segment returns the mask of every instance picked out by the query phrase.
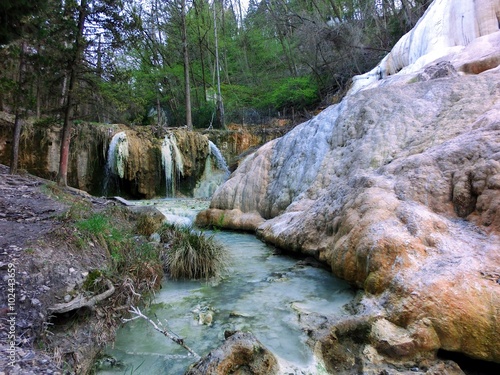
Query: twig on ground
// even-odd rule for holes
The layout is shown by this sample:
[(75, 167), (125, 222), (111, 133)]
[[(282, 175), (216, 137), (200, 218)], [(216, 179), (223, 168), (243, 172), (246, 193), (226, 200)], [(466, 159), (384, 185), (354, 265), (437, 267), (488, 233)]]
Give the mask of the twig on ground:
[(183, 339), (179, 337), (175, 334), (165, 329), (160, 328), (161, 323), (156, 324), (155, 322), (141, 312), (139, 308), (131, 306), (130, 313), (136, 315), (129, 319), (121, 319), (124, 323), (141, 318), (147, 321), (153, 326), (155, 330), (161, 333), (165, 336), (171, 340), (184, 348), (192, 355), (197, 359), (201, 358), (198, 354), (193, 351), (190, 347), (185, 344)]

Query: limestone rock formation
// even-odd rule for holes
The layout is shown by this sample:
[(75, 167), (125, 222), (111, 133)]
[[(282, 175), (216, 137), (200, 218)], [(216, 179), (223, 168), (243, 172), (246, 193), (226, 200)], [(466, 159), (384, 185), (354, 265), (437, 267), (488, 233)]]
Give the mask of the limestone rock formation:
[[(410, 35), (398, 43), (406, 55), (398, 63), (391, 62), (394, 72), (405, 66), (412, 68), (384, 79), (371, 86), (353, 90), (341, 103), (328, 108), (311, 120), (297, 127), (282, 138), (269, 142), (247, 158), (213, 197), (210, 209), (198, 216), (198, 224), (222, 224), (231, 228), (254, 229), (265, 240), (286, 249), (312, 255), (329, 265), (334, 273), (366, 291), (358, 312), (378, 318), (371, 324), (370, 348), (383, 358), (416, 356), (441, 349), (460, 352), (475, 358), (500, 362), (500, 100), (500, 34), (498, 24), (500, 3), (496, 1), (456, 2), (436, 0)], [(468, 31), (462, 40), (452, 42), (444, 36), (454, 34), (462, 15)], [(453, 55), (434, 54), (436, 46), (456, 47)], [(425, 35), (420, 28), (428, 29), (439, 18), (443, 26)], [(444, 66), (450, 67), (447, 74), (432, 76)], [(410, 41), (420, 42), (420, 49), (411, 45)], [(380, 317), (388, 321), (374, 324)]]
[[(82, 123), (75, 127), (75, 133), (70, 148), (68, 179), (69, 185), (96, 195), (121, 195), (132, 198), (142, 198), (165, 197), (167, 184), (162, 145), (164, 137), (153, 133), (150, 127), (131, 127), (119, 124), (110, 125)], [(217, 161), (212, 157), (208, 137), (197, 132), (191, 132), (181, 129), (169, 129), (168, 134), (175, 139), (176, 163), (182, 165), (182, 171), (175, 171), (175, 175), (170, 177), (176, 188), (172, 195), (193, 196), (195, 189), (201, 190), (198, 197), (207, 198), (221, 182), (215, 181), (207, 188), (199, 189), (200, 181), (211, 178), (207, 174), (217, 170)], [(48, 179), (55, 179), (59, 167), (60, 131), (59, 127), (25, 124), (21, 138), (19, 167), (36, 175)], [(8, 164), (10, 159), (10, 142), (13, 127), (12, 118), (0, 119), (0, 162)], [(122, 149), (115, 156), (119, 159), (114, 161), (114, 170), (109, 170), (110, 147), (116, 134), (121, 134), (123, 138), (119, 143)]]
[[(455, 60), (456, 65), (465, 69), (465, 61), (459, 61), (468, 58), (468, 53), (463, 53), (467, 46), (478, 39), (489, 39), (489, 35), (498, 33), (500, 26), (500, 3), (496, 0), (468, 0), (464, 1), (444, 0), (435, 0), (429, 7), (424, 15), (412, 30), (402, 37), (387, 56), (370, 72), (353, 78), (354, 84), (350, 91), (351, 94), (368, 87), (373, 87), (381, 83), (383, 79), (396, 74), (402, 75), (416, 72), (426, 65), (439, 59), (448, 60)], [(500, 61), (500, 51), (498, 47), (498, 42), (493, 42), (498, 48), (482, 49), (488, 53), (484, 56), (473, 56), (475, 61), (485, 63), (492, 68), (493, 63), (497, 65)], [(499, 36), (493, 38), (498, 41)]]

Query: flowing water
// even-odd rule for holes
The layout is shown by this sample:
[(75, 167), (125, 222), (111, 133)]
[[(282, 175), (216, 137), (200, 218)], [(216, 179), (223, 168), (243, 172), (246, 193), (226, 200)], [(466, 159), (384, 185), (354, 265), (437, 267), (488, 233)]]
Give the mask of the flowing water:
[(117, 182), (114, 180), (119, 177), (123, 178), (125, 174), (125, 163), (128, 156), (128, 142), (125, 132), (117, 132), (112, 138), (108, 147), (105, 171), (105, 176), (103, 184), (103, 191), (104, 195), (108, 195), (112, 192), (115, 193), (116, 186), (113, 186), (113, 182)]
[(166, 183), (166, 197), (174, 197), (179, 183), (180, 177), (184, 172), (184, 168), (182, 155), (177, 145), (175, 134), (171, 133), (166, 135), (162, 143), (161, 149), (162, 157), (162, 165), (164, 170)]
[[(307, 337), (300, 328), (298, 311), (315, 312), (330, 316), (342, 313), (342, 306), (352, 299), (353, 293), (346, 283), (334, 277), (324, 269), (311, 267), (296, 259), (277, 254), (276, 249), (261, 242), (253, 235), (234, 232), (206, 232), (225, 245), (231, 255), (231, 264), (225, 277), (217, 283), (197, 281), (164, 281), (151, 306), (143, 312), (154, 320), (160, 320), (171, 331), (183, 338), (185, 343), (202, 356), (222, 344), (225, 330), (237, 330), (250, 331), (275, 354), (293, 367), (309, 374), (317, 374), (311, 350), (306, 344)], [(118, 332), (114, 348), (107, 349), (107, 354), (121, 362), (123, 366), (100, 370), (99, 374), (183, 374), (194, 359), (188, 356), (185, 350), (156, 331), (143, 319), (128, 322)], [(183, 202), (168, 200), (151, 202), (170, 215), (190, 217), (207, 203), (199, 200), (183, 200)], [(203, 315), (209, 312), (214, 315), (212, 325), (203, 324)], [(181, 206), (189, 208), (182, 212)]]
[(209, 155), (206, 160), (204, 172), (202, 177), (193, 191), (193, 196), (196, 198), (207, 198), (212, 196), (217, 188), (223, 184), (228, 179), (230, 172), (226, 162), (221, 152), (213, 142), (209, 140)]

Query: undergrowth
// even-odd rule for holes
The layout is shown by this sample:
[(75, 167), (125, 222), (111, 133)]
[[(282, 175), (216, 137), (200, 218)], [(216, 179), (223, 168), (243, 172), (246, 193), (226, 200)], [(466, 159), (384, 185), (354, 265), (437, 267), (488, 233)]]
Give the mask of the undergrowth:
[(110, 277), (117, 276), (124, 276), (131, 277), (135, 283), (142, 283), (147, 276), (157, 279), (153, 284), (157, 287), (162, 275), (162, 269), (160, 248), (147, 242), (144, 237), (136, 235), (136, 228), (132, 223), (138, 220), (123, 207), (112, 206), (100, 212), (91, 211), (85, 214), (82, 210), (78, 215), (69, 215), (70, 220), (74, 220), (75, 231), (73, 233), (76, 245), (82, 250), (96, 244), (105, 249), (109, 256), (109, 263), (106, 270)]

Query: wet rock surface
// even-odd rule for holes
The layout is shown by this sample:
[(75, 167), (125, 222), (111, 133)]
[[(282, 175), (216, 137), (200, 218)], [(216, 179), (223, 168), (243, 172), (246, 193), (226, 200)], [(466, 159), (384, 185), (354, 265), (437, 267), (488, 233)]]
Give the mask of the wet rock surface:
[(186, 375), (215, 375), (236, 374), (273, 375), (278, 374), (278, 364), (277, 360), (271, 352), (250, 333), (238, 332), (232, 332), (227, 335), (225, 342), (222, 346), (212, 351), (206, 356), (192, 366), (186, 373)]

